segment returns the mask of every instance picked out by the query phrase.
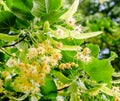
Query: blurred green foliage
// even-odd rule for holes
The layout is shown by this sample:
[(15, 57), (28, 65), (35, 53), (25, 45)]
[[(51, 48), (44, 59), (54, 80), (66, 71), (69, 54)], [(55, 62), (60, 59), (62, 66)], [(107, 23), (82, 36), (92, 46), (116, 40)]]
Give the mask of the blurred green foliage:
[(88, 40), (86, 40), (87, 43), (91, 42), (99, 45), (101, 49), (108, 48), (112, 51), (114, 51), (118, 54), (118, 58), (113, 61), (112, 63), (117, 72), (118, 71), (120, 70), (120, 6), (120, 0), (106, 0), (102, 3), (101, 4), (99, 0), (82, 0), (79, 6), (79, 12), (82, 13), (82, 19), (80, 23), (84, 26), (86, 26), (89, 28), (85, 31), (103, 31), (103, 34), (102, 34), (96, 38), (92, 38)]

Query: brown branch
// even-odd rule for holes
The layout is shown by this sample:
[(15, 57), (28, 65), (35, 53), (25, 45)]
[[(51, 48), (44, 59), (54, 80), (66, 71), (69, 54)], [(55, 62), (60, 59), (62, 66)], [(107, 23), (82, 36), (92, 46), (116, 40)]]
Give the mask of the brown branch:
[(16, 42), (10, 45), (7, 45), (1, 47), (3, 48), (10, 47), (14, 46), (19, 43), (23, 41), (27, 36), (27, 35), (23, 37), (23, 38)]
[(57, 91), (61, 91), (68, 88), (70, 85), (67, 86), (60, 89), (57, 89)]

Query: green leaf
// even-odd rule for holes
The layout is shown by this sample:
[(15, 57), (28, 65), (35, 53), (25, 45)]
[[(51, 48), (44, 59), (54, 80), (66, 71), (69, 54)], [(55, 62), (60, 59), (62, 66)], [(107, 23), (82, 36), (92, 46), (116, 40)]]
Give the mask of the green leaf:
[(65, 84), (70, 83), (71, 83), (72, 80), (68, 78), (60, 72), (58, 71), (52, 71), (53, 75), (57, 78), (63, 83)]
[(4, 34), (0, 33), (0, 39), (4, 41), (11, 42), (17, 38), (19, 36), (13, 35), (15, 36)]
[(88, 90), (88, 94), (89, 92), (90, 96), (94, 96), (98, 95), (101, 89), (104, 89), (102, 88), (106, 86), (106, 84), (100, 84), (98, 85), (97, 85), (94, 87)]
[[(59, 21), (59, 17), (66, 12), (66, 9), (62, 10), (61, 9), (56, 11), (51, 12), (48, 14), (47, 14), (41, 18), (45, 21), (50, 21), (48, 22), (53, 23), (57, 21), (58, 19)], [(54, 18), (54, 19), (53, 20), (53, 18)]]
[(48, 2), (48, 12), (56, 11), (57, 10), (61, 7), (62, 1), (63, 0), (47, 0)]
[(16, 19), (15, 23), (13, 27), (16, 29), (19, 29), (28, 28), (30, 24), (29, 21), (25, 21), (20, 19)]
[[(20, 97), (17, 98), (12, 96), (9, 96), (9, 98), (15, 101), (22, 101), (26, 99), (29, 95), (29, 93), (26, 93)], [(32, 100), (31, 99), (31, 101), (32, 101)], [(34, 99), (34, 101), (35, 101), (35, 100)]]
[(79, 0), (75, 0), (74, 2), (67, 12), (60, 17), (60, 19), (66, 20), (67, 19), (72, 17), (77, 10), (79, 4)]
[(8, 33), (10, 29), (10, 27), (12, 27), (14, 25), (16, 17), (11, 13), (8, 11), (1, 11), (0, 14), (0, 33)]
[(98, 57), (100, 50), (98, 45), (91, 44), (87, 44), (87, 46), (91, 51), (91, 56), (94, 56), (95, 58), (99, 58)]
[(32, 14), (38, 17), (40, 17), (55, 11), (59, 9), (61, 6), (61, 4), (62, 0), (56, 0), (58, 1), (54, 0), (33, 0), (33, 3), (34, 5), (32, 10)]
[(31, 20), (33, 17), (31, 13), (31, 9), (29, 8), (32, 8), (32, 0), (7, 0), (6, 3), (9, 8), (13, 13), (15, 15), (19, 18), (23, 20)]
[(46, 8), (45, 0), (33, 0), (33, 4), (32, 13), (34, 16), (40, 17), (46, 14), (48, 8)]
[(2, 52), (0, 52), (0, 62), (4, 62), (5, 60), (5, 54)]
[(115, 96), (114, 92), (110, 89), (106, 87), (104, 87), (100, 90), (103, 92), (108, 95), (113, 96)]
[(41, 91), (43, 95), (47, 95), (53, 92), (57, 92), (57, 88), (52, 78), (48, 75), (47, 75), (45, 79), (45, 84), (39, 88), (41, 88)]
[(118, 56), (115, 52), (111, 52), (111, 54), (109, 58), (108, 57), (108, 61), (111, 61), (118, 57)]
[(69, 35), (73, 38), (78, 39), (85, 39), (89, 38), (94, 37), (101, 34), (103, 32), (99, 31), (101, 32), (93, 32), (87, 33), (75, 34), (71, 33), (71, 35)]
[(68, 89), (69, 92), (73, 93), (77, 93), (78, 89), (78, 85), (76, 81), (72, 82), (72, 83)]
[(72, 93), (70, 96), (70, 101), (81, 101), (80, 98), (81, 97), (76, 94), (78, 93)]
[(110, 63), (111, 62), (106, 59), (107, 60), (103, 59), (105, 60), (99, 60), (95, 58), (91, 58), (93, 59), (88, 63), (83, 63), (83, 67), (87, 74), (91, 76), (89, 77), (91, 77), (98, 82), (100, 82), (107, 83), (109, 87), (110, 86), (111, 86), (112, 75), (114, 71), (114, 70), (111, 65)]

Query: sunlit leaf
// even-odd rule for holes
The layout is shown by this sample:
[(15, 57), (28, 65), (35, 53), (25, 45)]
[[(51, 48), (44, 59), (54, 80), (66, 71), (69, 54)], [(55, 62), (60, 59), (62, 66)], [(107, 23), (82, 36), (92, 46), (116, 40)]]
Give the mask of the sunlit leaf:
[(29, 93), (25, 93), (23, 96), (16, 98), (18, 97), (9, 96), (9, 98), (15, 101), (22, 101), (28, 97), (29, 95)]
[(75, 0), (74, 2), (67, 12), (60, 17), (60, 19), (66, 20), (67, 19), (72, 17), (77, 10), (79, 4), (79, 0)]
[(31, 101), (38, 101), (38, 100), (36, 96), (31, 96)]
[(61, 82), (66, 84), (67, 83), (71, 83), (72, 80), (66, 77), (65, 75), (58, 71), (54, 71), (52, 72), (54, 76), (60, 80)]
[(14, 35), (13, 37), (13, 35), (9, 35), (0, 33), (0, 39), (5, 41), (10, 42), (16, 39), (18, 36)]
[(78, 86), (77, 82), (73, 81), (75, 82), (72, 82), (72, 83), (68, 89), (68, 91), (72, 93), (76, 93), (78, 90)]
[(78, 39), (85, 39), (89, 38), (94, 37), (101, 34), (103, 32), (91, 32), (89, 33), (85, 33), (77, 34), (73, 34), (69, 35), (73, 38)]
[(108, 61), (111, 61), (118, 57), (116, 53), (115, 52), (111, 52), (111, 54), (109, 58), (108, 57)]
[(72, 93), (70, 96), (70, 101), (81, 101), (80, 98), (81, 97), (76, 94), (78, 93)]
[(109, 84), (107, 85), (110, 86), (111, 86), (112, 75), (114, 71), (114, 68), (113, 70), (112, 66), (109, 61), (105, 60), (106, 59), (103, 60), (99, 60), (95, 58), (92, 58), (92, 60), (90, 62), (86, 63), (83, 64), (83, 67), (84, 69), (87, 73), (88, 74), (95, 80), (98, 82), (101, 82)]
[(90, 52), (91, 56), (92, 56), (96, 57), (97, 59), (100, 51), (100, 50), (98, 45), (91, 44), (87, 44), (87, 47), (91, 50), (91, 54)]

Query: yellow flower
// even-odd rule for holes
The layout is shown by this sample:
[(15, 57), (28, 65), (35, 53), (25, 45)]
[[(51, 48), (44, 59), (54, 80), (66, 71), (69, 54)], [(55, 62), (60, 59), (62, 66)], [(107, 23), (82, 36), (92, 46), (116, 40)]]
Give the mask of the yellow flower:
[(50, 73), (51, 68), (50, 67), (49, 65), (43, 62), (41, 68), (41, 70), (42, 72), (47, 74)]
[(17, 61), (14, 59), (10, 58), (7, 62), (6, 64), (8, 67), (12, 67), (17, 65)]
[(6, 78), (7, 77), (11, 74), (9, 72), (5, 70), (6, 71), (2, 71), (1, 75), (2, 73), (2, 77)]
[(91, 50), (90, 49), (86, 47), (86, 48), (83, 49), (83, 54), (86, 55), (90, 54), (91, 52)]
[(29, 48), (27, 56), (30, 60), (31, 59), (37, 57), (38, 53), (37, 49), (35, 48)]
[(58, 64), (58, 61), (54, 59), (50, 58), (50, 62), (49, 60), (50, 65), (54, 67), (55, 66)]
[(51, 57), (56, 60), (61, 60), (62, 56), (62, 54), (58, 52), (53, 54), (52, 55)]
[(45, 53), (45, 49), (42, 47), (38, 47), (37, 50), (38, 54), (43, 55)]
[(77, 52), (76, 56), (74, 56), (78, 59), (83, 59), (84, 57), (84, 56), (83, 52)]
[(57, 42), (56, 44), (56, 48), (61, 49), (63, 45), (61, 42)]

